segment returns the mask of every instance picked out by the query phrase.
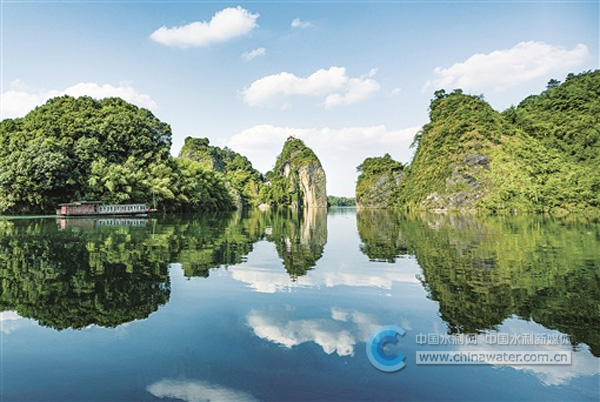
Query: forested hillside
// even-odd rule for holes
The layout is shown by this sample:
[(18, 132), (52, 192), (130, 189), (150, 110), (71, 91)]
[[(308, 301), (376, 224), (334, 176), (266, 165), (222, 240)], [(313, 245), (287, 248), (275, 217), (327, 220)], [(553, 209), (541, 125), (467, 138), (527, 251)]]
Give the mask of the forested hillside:
[(58, 203), (76, 200), (99, 200), (111, 203), (143, 202), (167, 211), (188, 211), (232, 208), (232, 200), (222, 179), (192, 160), (172, 158), (169, 154), (172, 133), (169, 125), (160, 121), (148, 110), (139, 108), (118, 98), (95, 100), (89, 97), (76, 98), (65, 96), (49, 100), (46, 104), (33, 110), (23, 118), (3, 120), (0, 124), (0, 213), (52, 213)]
[(394, 205), (401, 193), (405, 172), (403, 164), (392, 159), (388, 153), (381, 157), (374, 157), (368, 158), (356, 168), (360, 174), (356, 186), (356, 202), (358, 207), (385, 208)]
[(449, 94), (441, 90), (436, 92), (430, 106), (430, 120), (415, 137), (416, 152), (402, 183), (402, 190), (387, 204), (412, 209), (478, 211), (491, 213), (548, 212), (557, 215), (578, 211), (597, 217), (600, 204), (600, 72), (596, 71), (568, 76), (563, 84), (553, 79), (549, 82), (547, 90), (539, 95), (528, 97), (517, 106), (500, 113), (496, 111), (480, 96), (467, 95), (458, 89)]
[(261, 174), (252, 165), (248, 158), (226, 147), (222, 148), (215, 146), (211, 146), (208, 138), (197, 138), (187, 137), (180, 153), (180, 157), (190, 159), (199, 163), (205, 169), (215, 172), (227, 183), (234, 201), (238, 207), (251, 206), (255, 206), (258, 201), (258, 195), (263, 182)]

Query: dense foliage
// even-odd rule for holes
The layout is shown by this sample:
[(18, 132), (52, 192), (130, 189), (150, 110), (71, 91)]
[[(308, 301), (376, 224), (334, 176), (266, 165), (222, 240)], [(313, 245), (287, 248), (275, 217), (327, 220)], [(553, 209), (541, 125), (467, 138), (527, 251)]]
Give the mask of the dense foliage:
[(222, 180), (199, 164), (170, 158), (171, 129), (145, 109), (141, 109), (118, 98), (97, 100), (87, 97), (75, 98), (64, 96), (49, 100), (46, 104), (33, 110), (23, 118), (3, 120), (0, 124), (0, 213), (53, 212), (58, 203), (86, 199), (94, 199), (109, 202), (143, 202), (165, 210), (231, 209), (231, 199)]
[(21, 316), (36, 319), (43, 325), (59, 329), (73, 328), (80, 329), (93, 324), (108, 327), (113, 327), (132, 320), (145, 318), (169, 300), (170, 286), (167, 263), (169, 245), (161, 234), (153, 237), (140, 236), (140, 229), (124, 227), (119, 228), (111, 227), (91, 230), (94, 221), (81, 219), (69, 221), (78, 226), (60, 231), (56, 224), (45, 218), (36, 222), (20, 220), (0, 222), (0, 311), (14, 310)]
[[(561, 215), (571, 212), (582, 212), (592, 217), (598, 217), (600, 208), (600, 71), (569, 75), (562, 85), (553, 79), (543, 94), (528, 97), (517, 107), (512, 107), (501, 114), (494, 110), (479, 96), (465, 95), (458, 89), (449, 94), (442, 90), (436, 92), (430, 106), (430, 120), (415, 137), (416, 152), (401, 188), (388, 205), (401, 205), (408, 209), (475, 210), (494, 213), (545, 212)], [(372, 181), (360, 191), (371, 190), (377, 185)], [(376, 175), (374, 180), (380, 179), (381, 174)]]
[(190, 159), (198, 162), (201, 166), (207, 170), (216, 172), (230, 187), (233, 191), (234, 198), (239, 199), (243, 206), (253, 205), (257, 205), (258, 194), (262, 185), (263, 181), (262, 175), (255, 169), (247, 158), (226, 147), (222, 148), (215, 146), (211, 146), (207, 138), (195, 138), (187, 137), (179, 157)]
[(79, 329), (94, 324), (101, 326), (112, 327), (137, 319), (143, 319), (169, 301), (170, 294), (169, 263), (180, 263), (185, 277), (208, 277), (211, 269), (241, 263), (252, 250), (255, 242), (264, 239), (274, 244), (283, 266), (293, 281), (313, 268), (322, 255), (327, 238), (327, 218), (325, 209), (310, 210), (305, 215), (287, 208), (280, 211), (236, 213), (204, 213), (200, 216), (187, 216), (167, 215), (158, 222), (133, 219), (62, 219), (56, 224), (54, 220), (45, 219), (27, 220), (0, 220), (0, 312), (14, 310), (21, 316), (38, 320), (40, 324), (58, 329), (74, 328)]
[(522, 101), (517, 108), (511, 108), (503, 113), (512, 123), (533, 137), (541, 141), (546, 147), (558, 150), (568, 160), (576, 162), (591, 162), (600, 160), (600, 70), (577, 75), (569, 74), (563, 84), (553, 79), (548, 85), (548, 89), (538, 96), (531, 96)]

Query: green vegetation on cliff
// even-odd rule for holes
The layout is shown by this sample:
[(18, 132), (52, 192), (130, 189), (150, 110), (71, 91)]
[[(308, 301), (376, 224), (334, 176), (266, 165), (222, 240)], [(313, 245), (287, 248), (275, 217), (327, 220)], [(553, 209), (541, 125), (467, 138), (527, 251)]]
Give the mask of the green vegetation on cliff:
[[(562, 85), (553, 79), (543, 94), (528, 97), (517, 107), (512, 107), (502, 113), (497, 112), (479, 96), (465, 95), (460, 89), (448, 94), (444, 90), (436, 91), (430, 106), (430, 120), (415, 137), (416, 153), (398, 192), (386, 205), (401, 205), (409, 209), (477, 210), (490, 213), (545, 212), (561, 215), (570, 212), (582, 212), (596, 217), (600, 208), (600, 113), (600, 71), (569, 75)], [(370, 185), (360, 189), (362, 193), (375, 191), (375, 185)], [(370, 179), (373, 184), (380, 178), (380, 174)]]
[(383, 157), (378, 157), (366, 158), (364, 162), (356, 168), (360, 174), (356, 186), (356, 202), (359, 207), (392, 207), (400, 195), (405, 173), (403, 164), (392, 159), (390, 155), (386, 153)]
[(84, 199), (95, 199), (113, 203), (142, 202), (170, 211), (187, 211), (232, 208), (232, 200), (222, 179), (193, 161), (173, 158), (169, 155), (172, 134), (169, 125), (160, 121), (148, 110), (139, 108), (118, 98), (95, 100), (89, 97), (72, 98), (68, 95), (49, 100), (45, 105), (34, 109), (23, 118), (3, 120), (0, 124), (0, 213), (52, 213), (58, 203)]
[(266, 173), (266, 185), (261, 189), (259, 197), (260, 202), (275, 206), (312, 207), (327, 207), (326, 184), (325, 174), (318, 158), (311, 149), (306, 146), (300, 139), (289, 138), (284, 145), (283, 149), (276, 162), (274, 169)]
[(261, 174), (255, 169), (247, 158), (226, 147), (222, 148), (209, 145), (209, 138), (195, 138), (187, 137), (180, 153), (180, 157), (190, 159), (197, 162), (207, 170), (217, 172), (232, 189), (234, 199), (239, 201), (240, 206), (257, 205), (258, 195), (263, 182)]
[(533, 137), (541, 141), (546, 147), (558, 150), (568, 160), (576, 162), (591, 162), (600, 160), (600, 70), (577, 75), (569, 74), (562, 86), (555, 80), (550, 82), (547, 90), (540, 95), (528, 97), (519, 104), (517, 108), (511, 108), (503, 113), (507, 119)]

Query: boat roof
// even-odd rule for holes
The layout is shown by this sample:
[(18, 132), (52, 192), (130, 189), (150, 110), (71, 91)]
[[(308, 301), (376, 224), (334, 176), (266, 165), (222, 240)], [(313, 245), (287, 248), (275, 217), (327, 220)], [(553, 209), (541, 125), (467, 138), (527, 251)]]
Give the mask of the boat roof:
[(66, 203), (61, 203), (57, 205), (62, 206), (69, 206), (88, 205), (96, 205), (104, 203), (101, 201), (74, 201), (76, 202)]

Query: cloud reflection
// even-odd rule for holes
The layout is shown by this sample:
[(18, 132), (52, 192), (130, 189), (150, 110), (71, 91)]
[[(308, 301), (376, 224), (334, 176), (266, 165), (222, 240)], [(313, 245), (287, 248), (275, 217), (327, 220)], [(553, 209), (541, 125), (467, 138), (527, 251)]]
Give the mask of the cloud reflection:
[(292, 282), (287, 272), (277, 269), (245, 265), (232, 266), (228, 269), (234, 279), (248, 284), (251, 289), (263, 293), (274, 293), (288, 290), (294, 287), (333, 287), (337, 286), (370, 287), (384, 289), (391, 289), (394, 283), (408, 283), (421, 284), (417, 277), (418, 272), (418, 265), (408, 263), (401, 269), (393, 265), (386, 266), (381, 265), (376, 272), (346, 266), (338, 269), (331, 267), (314, 270), (309, 272), (304, 276), (297, 277), (296, 282)]
[(320, 346), (326, 354), (336, 353), (340, 356), (354, 356), (354, 348), (357, 343), (365, 341), (369, 335), (378, 325), (374, 317), (368, 314), (357, 311), (348, 311), (340, 309), (331, 308), (331, 318), (296, 320), (288, 320), (263, 311), (251, 310), (247, 317), (247, 322), (257, 336), (288, 348), (307, 342), (313, 342)]
[[(485, 334), (477, 335), (477, 345), (462, 345), (458, 350), (466, 352), (489, 351), (495, 351), (500, 352), (508, 350), (539, 351), (567, 352), (572, 351), (572, 363), (568, 365), (503, 365), (519, 370), (531, 373), (541, 381), (545, 386), (558, 386), (566, 384), (574, 378), (582, 376), (588, 376), (600, 374), (600, 358), (594, 357), (591, 353), (587, 345), (582, 345), (579, 350), (572, 350), (571, 345), (490, 345), (485, 342)], [(505, 321), (498, 330), (499, 333), (516, 334), (532, 333), (532, 334), (555, 333), (558, 331), (551, 331), (536, 323), (512, 318)]]
[(251, 395), (241, 391), (224, 387), (218, 384), (214, 384), (198, 380), (172, 380), (164, 379), (148, 386), (147, 391), (159, 398), (173, 398), (189, 402), (233, 401), (258, 401)]
[(13, 311), (5, 311), (0, 313), (0, 333), (5, 334), (9, 334), (22, 327), (27, 320), (19, 315)]

